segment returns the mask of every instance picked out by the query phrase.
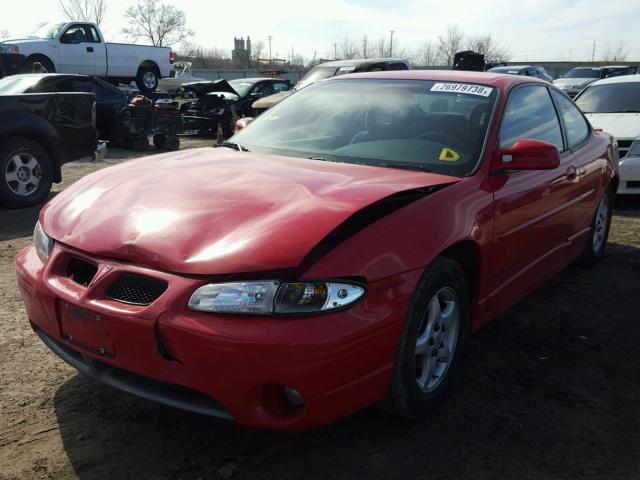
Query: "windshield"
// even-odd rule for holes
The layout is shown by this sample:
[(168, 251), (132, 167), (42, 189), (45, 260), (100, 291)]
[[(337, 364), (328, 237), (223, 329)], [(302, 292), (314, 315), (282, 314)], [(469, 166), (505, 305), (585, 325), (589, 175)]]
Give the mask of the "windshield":
[(574, 68), (564, 75), (564, 78), (600, 78), (601, 74), (600, 70), (596, 68)]
[(335, 66), (330, 67), (316, 66), (310, 70), (307, 74), (302, 77), (298, 83), (294, 86), (294, 90), (297, 90), (312, 83), (328, 78), (335, 76), (336, 72), (340, 68)]
[(340, 81), (318, 82), (298, 92), (261, 115), (251, 125), (234, 136), (232, 141), (252, 151), (305, 158), (427, 171), (464, 177), (474, 171), (481, 154), (489, 121), (497, 93), (496, 89), (479, 85), (429, 81), (350, 79)]
[(50, 38), (55, 38), (66, 23), (43, 23), (37, 25), (28, 35), (29, 38), (41, 38), (45, 39)]
[(632, 112), (640, 112), (640, 82), (634, 82), (632, 83), (621, 83), (598, 85), (593, 85), (589, 87), (576, 99), (576, 103), (584, 113), (609, 113)]
[(12, 95), (21, 94), (26, 92), (40, 81), (43, 77), (36, 75), (18, 75), (16, 76), (12, 76), (6, 77), (0, 80), (0, 95)]
[(255, 84), (240, 80), (232, 80), (228, 82), (239, 95), (240, 97), (244, 97), (249, 91), (253, 86)]

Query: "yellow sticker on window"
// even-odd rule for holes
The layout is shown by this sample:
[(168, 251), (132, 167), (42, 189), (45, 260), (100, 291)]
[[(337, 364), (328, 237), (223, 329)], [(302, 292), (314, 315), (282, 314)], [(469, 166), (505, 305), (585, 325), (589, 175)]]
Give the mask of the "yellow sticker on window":
[(460, 156), (457, 152), (449, 148), (445, 147), (444, 147), (441, 152), (439, 158), (440, 161), (453, 162), (459, 160)]

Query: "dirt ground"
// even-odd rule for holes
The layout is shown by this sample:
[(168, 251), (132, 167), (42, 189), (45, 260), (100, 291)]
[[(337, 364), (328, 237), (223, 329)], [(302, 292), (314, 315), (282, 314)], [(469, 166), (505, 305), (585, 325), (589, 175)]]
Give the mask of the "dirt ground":
[[(230, 423), (179, 411), (125, 394), (83, 377), (48, 350), (31, 331), (16, 286), (13, 262), (18, 249), (30, 243), (38, 208), (16, 211), (0, 210), (0, 479), (258, 479), (410, 479), (640, 479), (640, 197), (617, 201), (607, 257), (594, 269), (571, 267), (472, 338), (466, 374), (452, 396), (424, 423), (403, 420), (371, 408), (329, 426), (308, 432), (290, 433), (249, 430)], [(105, 162), (65, 165), (63, 183), (54, 189), (58, 191), (88, 173), (139, 154), (113, 149)], [(182, 147), (211, 145), (212, 140), (186, 139)]]

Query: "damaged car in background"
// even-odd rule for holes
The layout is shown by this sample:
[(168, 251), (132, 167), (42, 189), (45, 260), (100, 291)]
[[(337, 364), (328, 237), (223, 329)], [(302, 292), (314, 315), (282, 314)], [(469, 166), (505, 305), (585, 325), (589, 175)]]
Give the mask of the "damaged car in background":
[(181, 104), (182, 117), (185, 123), (185, 129), (199, 132), (203, 134), (217, 131), (220, 126), (225, 137), (231, 136), (235, 130), (235, 123), (238, 118), (254, 115), (251, 105), (255, 100), (280, 92), (288, 91), (291, 83), (287, 80), (274, 78), (257, 77), (237, 79), (229, 81), (223, 80), (189, 83), (184, 85), (178, 89), (178, 94)]
[(468, 337), (574, 260), (593, 266), (604, 254), (618, 177), (617, 150), (611, 135), (593, 130), (569, 98), (548, 83), (528, 77), (469, 72), (370, 72), (340, 76), (308, 86), (275, 106), (220, 146), (158, 156), (126, 162), (87, 176), (61, 192), (41, 210), (32, 245), (20, 251), (16, 260), (18, 283), (33, 330), (51, 350), (82, 373), (120, 389), (179, 408), (236, 421), (242, 425), (280, 429), (303, 429), (325, 424), (376, 403), (406, 418), (425, 418), (460, 374)]
[(155, 101), (140, 94), (135, 93), (127, 94), (111, 84), (92, 76), (71, 74), (41, 74), (13, 75), (0, 80), (0, 95), (39, 93), (83, 92), (94, 94), (96, 101), (96, 125), (99, 139), (108, 141), (111, 146), (123, 146), (127, 148), (144, 149), (148, 147), (148, 136), (153, 135), (154, 144), (158, 149), (175, 150), (179, 148), (180, 142), (177, 135), (184, 130), (178, 103), (168, 99), (159, 99)]

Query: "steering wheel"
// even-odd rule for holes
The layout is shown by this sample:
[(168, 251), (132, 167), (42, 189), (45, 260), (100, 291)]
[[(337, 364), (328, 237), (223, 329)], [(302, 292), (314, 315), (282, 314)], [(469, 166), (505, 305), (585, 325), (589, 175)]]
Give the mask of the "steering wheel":
[(419, 140), (431, 140), (435, 141), (444, 145), (449, 145), (462, 152), (466, 152), (466, 145), (463, 144), (459, 138), (451, 134), (442, 132), (437, 132), (426, 132), (419, 135), (414, 139)]

